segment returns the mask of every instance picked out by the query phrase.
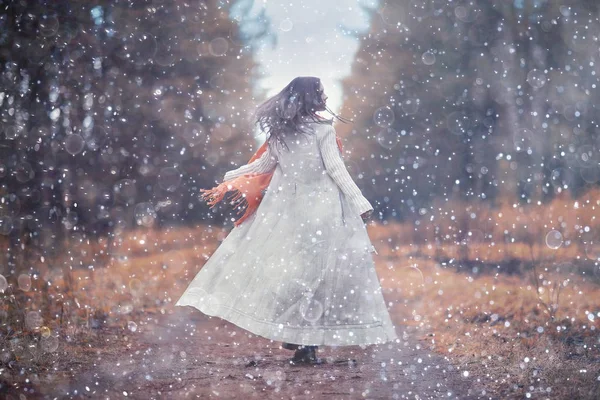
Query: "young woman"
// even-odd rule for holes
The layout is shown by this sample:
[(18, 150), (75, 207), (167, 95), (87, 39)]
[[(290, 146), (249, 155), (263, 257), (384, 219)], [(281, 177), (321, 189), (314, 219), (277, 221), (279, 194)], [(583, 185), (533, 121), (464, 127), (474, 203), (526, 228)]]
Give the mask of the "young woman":
[(192, 306), (208, 315), (219, 317), (257, 335), (283, 342), (282, 347), (296, 352), (290, 363), (322, 363), (323, 359), (316, 356), (317, 346), (334, 346), (380, 344), (397, 339), (381, 290), (371, 253), (375, 251), (364, 223), (374, 209), (349, 175), (341, 156), (341, 140), (337, 137), (331, 121), (315, 113), (326, 110), (335, 116), (326, 105), (327, 97), (320, 79), (313, 77), (296, 77), (280, 92), (256, 108), (256, 121), (269, 138), (249, 163), (225, 174), (223, 183), (203, 195), (214, 204), (221, 199), (226, 191), (238, 190), (238, 197), (248, 201), (247, 210), (193, 280), (175, 305)]

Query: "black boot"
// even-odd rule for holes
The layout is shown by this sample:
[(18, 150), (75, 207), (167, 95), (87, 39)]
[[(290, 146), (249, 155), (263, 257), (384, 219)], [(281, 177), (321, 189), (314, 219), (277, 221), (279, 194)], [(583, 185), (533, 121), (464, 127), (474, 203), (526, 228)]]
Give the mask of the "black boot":
[(306, 361), (306, 357), (308, 353), (308, 348), (305, 346), (299, 346), (296, 350), (292, 359), (289, 360), (291, 364), (301, 364), (305, 362)]
[(318, 346), (308, 346), (308, 349), (306, 357), (308, 363), (311, 364), (320, 364), (324, 363), (324, 359), (317, 357), (317, 352)]
[(289, 360), (290, 363), (295, 365), (300, 364), (322, 364), (324, 361), (316, 356), (317, 346), (303, 346), (296, 351), (293, 358)]

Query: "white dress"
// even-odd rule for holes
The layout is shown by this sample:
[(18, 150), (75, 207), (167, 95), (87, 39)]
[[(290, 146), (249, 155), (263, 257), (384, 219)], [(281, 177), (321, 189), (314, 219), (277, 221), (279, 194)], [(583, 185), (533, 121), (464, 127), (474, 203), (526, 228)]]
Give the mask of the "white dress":
[(268, 146), (260, 158), (224, 175), (226, 181), (247, 173), (265, 173), (274, 169), (273, 177), (258, 208), (239, 226), (234, 227), (207, 261), (177, 302), (176, 306), (193, 306), (207, 315), (219, 317), (255, 334), (272, 340), (297, 344), (331, 346), (381, 344), (398, 339), (383, 296), (371, 253), (375, 251), (360, 215), (373, 208), (349, 175), (337, 146), (333, 125), (305, 122), (314, 132), (285, 138), (289, 149)]

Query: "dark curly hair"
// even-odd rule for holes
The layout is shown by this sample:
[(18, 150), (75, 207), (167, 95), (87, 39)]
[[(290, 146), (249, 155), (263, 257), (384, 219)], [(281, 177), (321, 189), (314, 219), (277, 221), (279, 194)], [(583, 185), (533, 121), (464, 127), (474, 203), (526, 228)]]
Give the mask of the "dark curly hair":
[(305, 77), (296, 77), (285, 87), (281, 91), (258, 106), (254, 114), (255, 124), (259, 124), (260, 128), (267, 136), (267, 140), (279, 142), (287, 147), (283, 137), (300, 133), (307, 134), (313, 132), (304, 122), (312, 120), (317, 123), (326, 123), (331, 124), (333, 120), (326, 119), (315, 113), (326, 109), (332, 115), (344, 123), (349, 122), (344, 118), (338, 116), (329, 109), (323, 100), (320, 78), (307, 76)]

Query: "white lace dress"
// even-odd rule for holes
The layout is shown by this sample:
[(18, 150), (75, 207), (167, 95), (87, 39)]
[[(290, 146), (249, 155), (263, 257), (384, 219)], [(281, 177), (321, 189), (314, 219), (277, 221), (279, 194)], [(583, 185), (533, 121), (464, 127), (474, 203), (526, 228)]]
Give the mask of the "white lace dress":
[(250, 332), (273, 340), (297, 344), (334, 346), (379, 344), (398, 339), (383, 296), (371, 253), (375, 251), (360, 215), (373, 208), (349, 175), (337, 146), (333, 125), (305, 122), (315, 130), (308, 136), (301, 134), (286, 140), (290, 150), (268, 147), (259, 159), (225, 174), (225, 181), (247, 173), (262, 173), (274, 170), (274, 175), (258, 208), (248, 219), (231, 231), (201, 269), (177, 302), (176, 306), (192, 306), (208, 315), (222, 318)]

